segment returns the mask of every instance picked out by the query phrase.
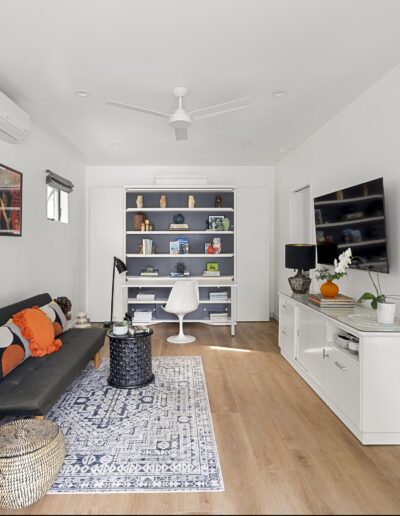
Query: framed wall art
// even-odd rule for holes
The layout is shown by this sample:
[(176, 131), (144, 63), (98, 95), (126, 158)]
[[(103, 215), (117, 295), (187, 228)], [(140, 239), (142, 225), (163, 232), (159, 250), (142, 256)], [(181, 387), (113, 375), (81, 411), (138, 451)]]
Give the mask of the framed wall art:
[(22, 192), (23, 174), (4, 165), (0, 165), (0, 236), (22, 236)]

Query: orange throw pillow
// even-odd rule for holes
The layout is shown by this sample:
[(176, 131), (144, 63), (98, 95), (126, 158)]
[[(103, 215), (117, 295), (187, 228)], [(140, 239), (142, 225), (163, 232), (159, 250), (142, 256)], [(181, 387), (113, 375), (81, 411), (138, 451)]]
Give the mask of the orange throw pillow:
[(41, 357), (45, 355), (50, 354), (56, 351), (61, 347), (62, 343), (60, 339), (54, 339), (54, 329), (52, 323), (44, 313), (37, 307), (26, 309), (16, 314), (12, 318), (12, 320), (21, 330), (22, 335), (29, 341), (29, 346), (33, 357)]

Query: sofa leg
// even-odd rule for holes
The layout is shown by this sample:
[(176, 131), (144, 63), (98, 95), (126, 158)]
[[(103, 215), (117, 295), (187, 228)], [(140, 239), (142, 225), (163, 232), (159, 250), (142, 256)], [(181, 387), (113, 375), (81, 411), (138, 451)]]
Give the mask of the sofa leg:
[(38, 416), (34, 416), (34, 419), (37, 420), (44, 420), (45, 418), (45, 416), (44, 415), (40, 415)]
[(99, 350), (95, 355), (94, 358), (94, 366), (97, 370), (100, 367), (101, 359)]

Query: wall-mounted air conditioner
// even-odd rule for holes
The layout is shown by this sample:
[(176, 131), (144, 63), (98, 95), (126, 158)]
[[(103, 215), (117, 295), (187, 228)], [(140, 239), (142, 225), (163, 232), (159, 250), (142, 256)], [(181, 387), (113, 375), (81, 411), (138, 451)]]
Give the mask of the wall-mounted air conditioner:
[(0, 138), (9, 143), (19, 143), (25, 140), (28, 136), (30, 132), (30, 115), (27, 113), (4, 94), (0, 90)]

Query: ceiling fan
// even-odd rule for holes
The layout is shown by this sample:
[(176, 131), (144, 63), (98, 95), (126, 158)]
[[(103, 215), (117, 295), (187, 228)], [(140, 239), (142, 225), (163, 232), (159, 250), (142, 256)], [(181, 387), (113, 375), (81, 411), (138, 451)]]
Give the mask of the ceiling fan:
[(188, 112), (183, 108), (183, 98), (188, 94), (188, 89), (184, 87), (177, 87), (172, 90), (173, 95), (178, 98), (178, 107), (173, 113), (169, 114), (135, 106), (112, 100), (106, 102), (108, 105), (149, 114), (168, 119), (168, 124), (175, 129), (175, 136), (176, 140), (187, 140), (188, 136), (187, 128), (191, 126), (192, 122), (201, 119), (208, 118), (254, 106), (250, 97), (240, 98)]

